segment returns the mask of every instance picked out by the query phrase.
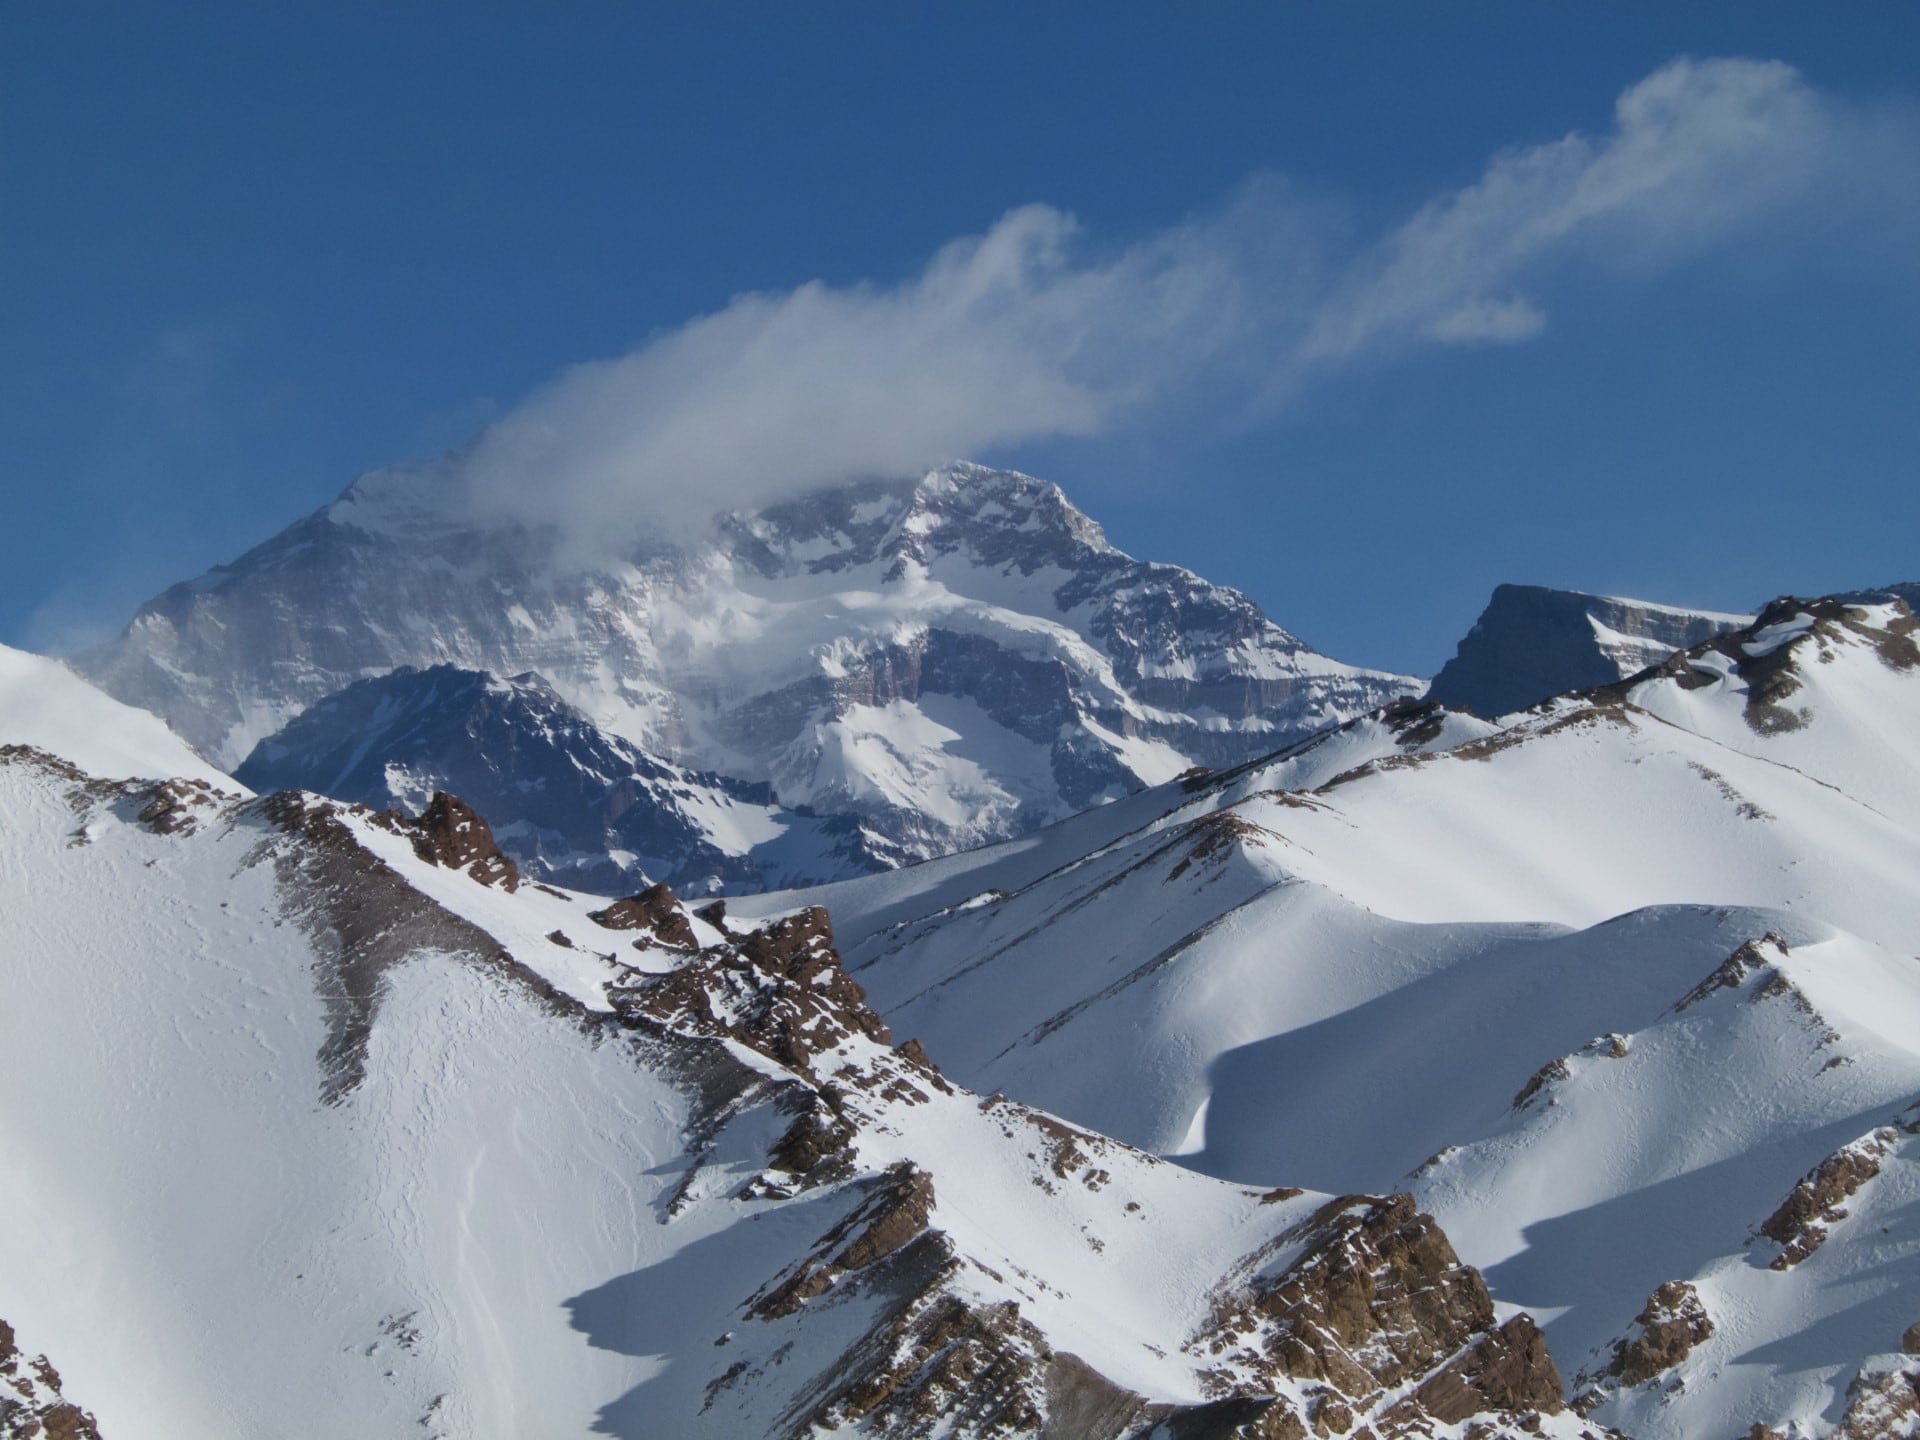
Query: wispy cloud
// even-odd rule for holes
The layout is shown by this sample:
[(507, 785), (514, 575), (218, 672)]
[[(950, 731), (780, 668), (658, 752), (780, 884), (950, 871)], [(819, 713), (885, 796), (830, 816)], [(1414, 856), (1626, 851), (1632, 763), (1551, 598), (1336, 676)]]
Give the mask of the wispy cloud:
[(1221, 210), (1118, 250), (1099, 251), (1066, 214), (1040, 204), (1013, 211), (982, 235), (952, 242), (906, 282), (751, 294), (651, 340), (627, 356), (571, 369), (488, 429), (466, 454), (462, 473), (481, 514), (555, 526), (576, 542), (616, 544), (856, 474), (906, 472), (931, 461), (1034, 440), (1104, 433), (1175, 397), (1203, 391), (1236, 406), (1269, 402), (1327, 373), (1436, 346), (1526, 343), (1547, 329), (1549, 294), (1571, 274), (1607, 275), (1616, 284), (1791, 227), (1789, 218), (1852, 208), (1861, 229), (1897, 213), (1920, 177), (1920, 141), (1910, 120), (1856, 112), (1819, 93), (1786, 64), (1745, 60), (1678, 60), (1623, 92), (1609, 130), (1500, 152), (1471, 185), (1437, 196), (1372, 242), (1337, 244), (1323, 212), (1277, 180), (1255, 181)]

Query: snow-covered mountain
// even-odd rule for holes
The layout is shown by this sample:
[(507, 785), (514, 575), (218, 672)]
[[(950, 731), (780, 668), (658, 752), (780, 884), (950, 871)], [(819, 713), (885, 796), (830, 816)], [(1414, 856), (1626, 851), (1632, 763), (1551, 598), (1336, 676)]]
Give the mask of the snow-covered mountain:
[(823, 820), (778, 806), (765, 782), (755, 785), (666, 763), (597, 727), (534, 674), (505, 679), (444, 665), (418, 671), (411, 666), (353, 684), (318, 702), (256, 748), (234, 775), (260, 792), (302, 787), (379, 809), (423, 810), (439, 790), (474, 798), (476, 808), (511, 818), (494, 832), (519, 863), (551, 882), (612, 894), (663, 879), (684, 895), (811, 883), (882, 867), (860, 849), (860, 829), (850, 816)]
[[(198, 758), (152, 724), (77, 686), (64, 697), (70, 733), (0, 747), (0, 978), (0, 1426), (15, 1434), (91, 1435), (139, 1436), (945, 1436), (1598, 1436), (1562, 1402), (1562, 1379), (1529, 1317), (1497, 1306), (1436, 1225), (1407, 1198), (1328, 1194), (1218, 1180), (1073, 1126), (1009, 1097), (969, 1093), (892, 1035), (841, 966), (826, 913), (808, 908), (759, 926), (686, 910), (663, 887), (612, 905), (520, 880), (477, 815), (443, 795), (418, 819), (159, 774)], [(0, 679), (0, 737), (13, 736), (52, 665), (9, 657)], [(88, 773), (73, 757), (123, 731), (143, 778)]]
[(1646, 601), (1592, 595), (1537, 586), (1502, 584), (1429, 688), (1428, 697), (1448, 706), (1487, 716), (1506, 715), (1565, 692), (1619, 681), (1665, 659), (1672, 653), (1748, 624), (1753, 616), (1679, 609)]
[[(370, 678), (271, 741), (399, 810), (246, 792), (151, 717), (105, 699), (50, 662), (0, 651), (0, 1298), (16, 1396), (104, 1435), (409, 1433), (697, 1436), (1519, 1436), (1877, 1440), (1920, 1430), (1920, 626), (1897, 590), (1776, 603), (1630, 674), (1493, 718), (1403, 697), (1246, 762), (1189, 771), (988, 847), (693, 911), (660, 885), (612, 903), (524, 879), (478, 813), (426, 784), (454, 755), (502, 793), (554, 791), (559, 813), (620, 783), (676, 846), (807, 820), (732, 778), (673, 765), (590, 722), (556, 684), (447, 667)], [(589, 843), (643, 834), (600, 812)]]
[(1165, 786), (1014, 842), (890, 874), (735, 905), (750, 915), (813, 902), (833, 907), (848, 965), (892, 1024), (913, 1032), (960, 1083), (1009, 1094), (1212, 1175), (1282, 1173), (1326, 1190), (1407, 1188), (1486, 1275), (1495, 1300), (1536, 1314), (1583, 1410), (1644, 1440), (1717, 1435), (1909, 1435), (1920, 1413), (1920, 922), (1920, 646), (1906, 605), (1787, 600), (1633, 678), (1493, 723), (1428, 704), (1394, 707), (1250, 766)]
[[(1272, 623), (1246, 598), (1178, 568), (1126, 557), (1052, 485), (1017, 474), (954, 464), (910, 481), (856, 483), (718, 522), (706, 540), (589, 564), (552, 536), (515, 527), (478, 527), (464, 516), (458, 459), (364, 476), (336, 502), (232, 563), (157, 596), (114, 643), (75, 661), (109, 693), (162, 715), (217, 763), (232, 767), (322, 698), (397, 668), (450, 665), (503, 678), (532, 675), (609, 737), (635, 748), (650, 765), (767, 787), (769, 805), (847, 823), (838, 849), (852, 874), (874, 862), (890, 866), (1021, 833), (1199, 765), (1233, 764), (1422, 688), (1420, 682), (1329, 661)], [(544, 825), (509, 786), (472, 797), (515, 839)], [(285, 759), (335, 754), (348, 736), (278, 738)], [(385, 755), (428, 785), (438, 779), (405, 757)]]

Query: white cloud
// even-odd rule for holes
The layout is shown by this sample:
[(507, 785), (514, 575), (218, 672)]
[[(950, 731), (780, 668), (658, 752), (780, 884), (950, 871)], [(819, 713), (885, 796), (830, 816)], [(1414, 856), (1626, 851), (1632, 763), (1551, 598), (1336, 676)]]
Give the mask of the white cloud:
[(1509, 342), (1541, 333), (1545, 313), (1524, 295), (1497, 302), (1486, 298), (1577, 264), (1607, 271), (1660, 269), (1729, 244), (1752, 242), (1796, 208), (1893, 200), (1920, 175), (1920, 156), (1910, 125), (1889, 126), (1819, 95), (1794, 69), (1777, 61), (1677, 60), (1626, 90), (1616, 102), (1613, 129), (1600, 136), (1579, 135), (1496, 154), (1476, 183), (1433, 199), (1358, 261), (1322, 308), (1294, 359), (1301, 370), (1422, 340)]
[(556, 524), (574, 542), (624, 546), (650, 530), (677, 532), (721, 509), (753, 505), (855, 474), (905, 473), (930, 462), (1037, 439), (1100, 434), (1175, 395), (1203, 393), (1230, 406), (1269, 400), (1319, 373), (1422, 346), (1527, 342), (1547, 326), (1540, 287), (1574, 269), (1619, 277), (1750, 240), (1820, 195), (1900, 193), (1920, 164), (1911, 124), (1863, 126), (1778, 62), (1675, 61), (1623, 93), (1607, 134), (1578, 135), (1494, 155), (1474, 184), (1436, 197), (1373, 244), (1338, 252), (1322, 212), (1274, 180), (1255, 181), (1222, 210), (1111, 253), (1090, 255), (1070, 216), (1040, 204), (1013, 211), (982, 235), (953, 242), (906, 282), (747, 294), (618, 358), (571, 369), (484, 432), (463, 463), (473, 502), (486, 516)]
[(1477, 343), (1514, 344), (1537, 337), (1546, 328), (1547, 318), (1544, 312), (1524, 297), (1500, 300), (1479, 299), (1467, 302), (1444, 314), (1427, 326), (1424, 333), (1429, 338), (1444, 344), (1472, 344)]

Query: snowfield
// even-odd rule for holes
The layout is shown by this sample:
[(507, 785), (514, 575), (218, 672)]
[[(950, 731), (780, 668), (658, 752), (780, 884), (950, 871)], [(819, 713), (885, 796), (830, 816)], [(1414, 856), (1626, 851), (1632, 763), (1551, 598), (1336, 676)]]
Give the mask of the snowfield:
[[(1920, 1416), (1920, 648), (1906, 605), (1784, 601), (1631, 677), (1492, 720), (1403, 700), (1236, 767), (1190, 772), (993, 847), (694, 912), (660, 886), (614, 903), (518, 877), (481, 818), (438, 797), (418, 820), (290, 792), (256, 799), (158, 725), (31, 656), (0, 655), (0, 1313), (109, 1435), (1162, 1436), (1897, 1436)], [(937, 722), (976, 745), (991, 731), (936, 706), (902, 710), (834, 742), (907, 759)]]
[[(838, 915), (849, 963), (880, 1009), (972, 1087), (1001, 1089), (1204, 1173), (1338, 1190), (1411, 1189), (1503, 1300), (1537, 1315), (1569, 1375), (1603, 1372), (1656, 1288), (1690, 1280), (1717, 1328), (1679, 1367), (1636, 1386), (1592, 1382), (1594, 1418), (1644, 1437), (1741, 1433), (1757, 1422), (1794, 1434), (1829, 1434), (1862, 1362), (1900, 1348), (1920, 1291), (1920, 1212), (1910, 1208), (1920, 1081), (1920, 654), (1906, 607), (1783, 603), (1748, 627), (1710, 640), (1646, 675), (1490, 723), (1430, 710), (1355, 722), (1264, 764), (1167, 787), (1005, 846), (741, 907), (769, 915), (803, 898)], [(1831, 1243), (1782, 1271), (1755, 1235), (1802, 1178), (1843, 1145), (1891, 1125), (1894, 1136), (1870, 1190), (1879, 1221), (1836, 1220)], [(1687, 997), (1746, 947), (1758, 947), (1746, 975), (1689, 1004)]]

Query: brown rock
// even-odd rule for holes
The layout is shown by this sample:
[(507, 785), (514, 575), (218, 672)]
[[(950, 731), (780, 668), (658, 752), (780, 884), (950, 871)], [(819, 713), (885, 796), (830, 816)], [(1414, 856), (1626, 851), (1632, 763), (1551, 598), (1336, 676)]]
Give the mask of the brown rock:
[(659, 882), (633, 896), (619, 900), (602, 910), (590, 912), (588, 917), (603, 927), (612, 930), (642, 930), (664, 944), (678, 949), (693, 950), (698, 948), (697, 938), (676, 896), (665, 882)]
[(1618, 1377), (1622, 1384), (1631, 1388), (1675, 1366), (1715, 1330), (1694, 1286), (1686, 1283), (1670, 1281), (1659, 1286), (1635, 1320), (1640, 1332), (1620, 1343), (1607, 1373)]
[(18, 1349), (15, 1332), (8, 1323), (0, 1319), (0, 1440), (101, 1440), (93, 1416), (62, 1396), (61, 1376), (45, 1355), (28, 1358)]
[(1415, 1393), (1415, 1398), (1434, 1418), (1453, 1424), (1484, 1411), (1558, 1413), (1563, 1407), (1563, 1381), (1543, 1336), (1531, 1318), (1522, 1313), (1482, 1340), (1466, 1355), (1429, 1379)]
[(668, 974), (608, 990), (615, 1012), (630, 1023), (658, 1021), (684, 1033), (728, 1036), (811, 1078), (813, 1059), (859, 1033), (884, 1046), (892, 1043), (891, 1031), (865, 1003), (865, 991), (845, 973), (833, 944), (827, 911), (816, 906), (758, 931), (699, 952), (695, 960)]
[(436, 792), (426, 810), (416, 819), (398, 823), (410, 832), (414, 851), (426, 862), (465, 871), (476, 881), (511, 891), (517, 889), (519, 878), (516, 863), (499, 849), (487, 822), (460, 799), (445, 792)]
[(1848, 1387), (1848, 1405), (1832, 1440), (1905, 1440), (1920, 1433), (1920, 1375), (1911, 1365), (1898, 1368), (1858, 1374)]
[(1786, 1270), (1814, 1253), (1825, 1240), (1828, 1226), (1845, 1217), (1846, 1211), (1839, 1205), (1880, 1172), (1880, 1162), (1898, 1138), (1893, 1128), (1883, 1128), (1836, 1151), (1799, 1182), (1779, 1208), (1760, 1227), (1761, 1233), (1784, 1247), (1772, 1263), (1772, 1269)]
[(1564, 1059), (1556, 1059), (1541, 1067), (1514, 1097), (1512, 1107), (1517, 1110), (1523, 1108), (1549, 1084), (1569, 1077), (1571, 1070)]
[(1920, 1323), (1916, 1323), (1907, 1330), (1902, 1337), (1901, 1346), (1903, 1353), (1911, 1355), (1920, 1355)]
[(895, 1253), (927, 1232), (934, 1198), (931, 1176), (902, 1161), (889, 1169), (870, 1194), (817, 1243), (811, 1255), (781, 1282), (751, 1304), (749, 1313), (766, 1319), (787, 1316), (834, 1285), (843, 1275), (864, 1270)]

